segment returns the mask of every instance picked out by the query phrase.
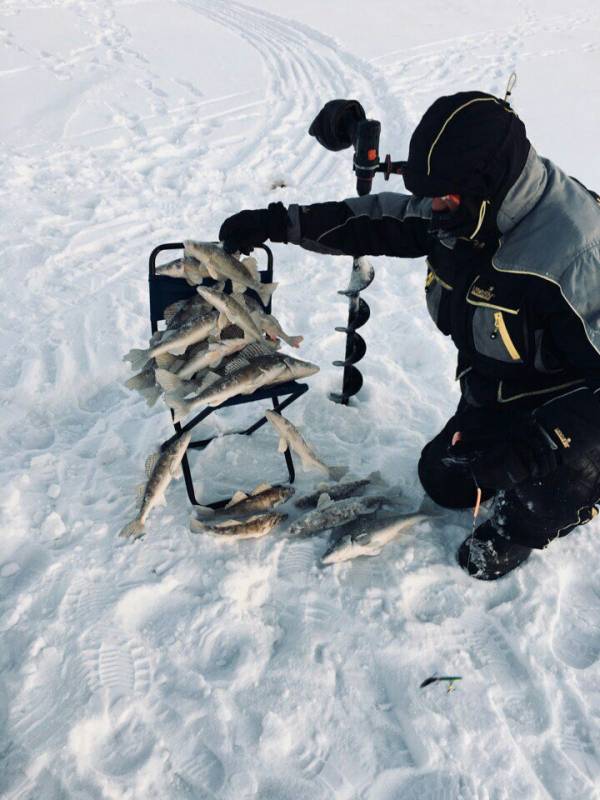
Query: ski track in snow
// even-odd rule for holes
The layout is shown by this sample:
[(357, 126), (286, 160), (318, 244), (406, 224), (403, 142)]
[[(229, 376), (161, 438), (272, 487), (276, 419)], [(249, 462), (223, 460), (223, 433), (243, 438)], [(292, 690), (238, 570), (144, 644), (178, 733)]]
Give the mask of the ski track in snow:
[[(433, 519), (375, 557), (323, 570), (317, 567), (327, 536), (291, 541), (282, 534), (235, 546), (189, 534), (187, 500), (181, 481), (168, 490), (168, 508), (153, 511), (144, 541), (131, 545), (115, 535), (134, 514), (133, 499), (145, 458), (170, 432), (168, 415), (127, 393), (122, 354), (147, 339), (146, 258), (159, 241), (215, 237), (222, 218), (242, 207), (342, 197), (354, 193), (347, 154), (326, 154), (305, 131), (324, 100), (356, 96), (383, 125), (382, 150), (405, 148), (411, 127), (432, 97), (475, 82), (500, 94), (515, 63), (598, 50), (587, 29), (599, 25), (596, 9), (546, 17), (525, 9), (514, 25), (474, 31), (363, 61), (316, 28), (244, 3), (205, 0), (116, 3), (4, 0), (0, 36), (7, 60), (0, 65), (0, 82), (21, 81), (30, 74), (61, 92), (48, 100), (40, 123), (35, 105), (0, 153), (5, 189), (0, 202), (0, 251), (5, 279), (5, 346), (0, 364), (0, 394), (5, 410), (0, 507), (5, 534), (0, 551), (0, 795), (13, 800), (92, 798), (383, 800), (598, 800), (600, 796), (600, 596), (598, 592), (597, 524), (588, 526), (496, 585), (474, 584), (456, 569), (453, 553), (471, 524), (466, 513)], [(327, 365), (340, 354), (345, 304), (334, 292), (346, 284), (348, 260), (324, 267), (324, 257), (277, 247), (277, 312), (285, 326), (307, 335), (301, 354), (324, 367), (291, 415), (331, 463), (347, 463), (358, 476), (377, 468), (413, 502), (419, 497), (413, 470), (420, 449), (451, 412), (456, 398), (450, 345), (434, 334), (423, 309), (421, 264), (376, 259), (376, 280), (367, 295), (373, 316), (366, 328), (365, 388), (354, 405), (342, 410), (326, 398), (341, 376)], [(158, 57), (155, 21), (184, 26), (200, 50), (204, 40), (241, 69), (262, 70), (262, 83), (230, 83), (208, 97), (175, 60), (170, 73)], [(281, 465), (271, 433), (263, 431), (231, 448), (223, 439), (202, 453), (201, 494), (221, 496), (247, 486), (249, 474), (280, 480)], [(439, 683), (419, 691), (420, 681), (436, 672), (464, 676), (451, 694)], [(298, 470), (298, 490), (312, 490), (317, 481)]]

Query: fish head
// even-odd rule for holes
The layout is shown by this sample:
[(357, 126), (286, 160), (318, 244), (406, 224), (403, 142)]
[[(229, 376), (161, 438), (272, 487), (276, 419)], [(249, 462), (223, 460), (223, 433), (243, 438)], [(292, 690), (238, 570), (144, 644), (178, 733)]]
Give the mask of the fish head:
[(300, 378), (309, 376), (317, 373), (320, 369), (318, 366), (312, 363), (298, 359), (286, 354), (281, 357), (287, 368), (292, 374), (294, 378)]

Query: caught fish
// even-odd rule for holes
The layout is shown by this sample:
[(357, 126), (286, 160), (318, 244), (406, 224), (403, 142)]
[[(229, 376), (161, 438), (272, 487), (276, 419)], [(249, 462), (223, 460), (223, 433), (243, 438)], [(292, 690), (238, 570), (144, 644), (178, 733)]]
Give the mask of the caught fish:
[(229, 399), (240, 394), (251, 394), (261, 387), (274, 382), (286, 372), (286, 366), (281, 359), (273, 356), (261, 356), (252, 361), (249, 365), (219, 379), (195, 397), (185, 400), (167, 393), (164, 399), (174, 412), (174, 419), (176, 423), (198, 408), (208, 405), (217, 406)]
[(208, 270), (197, 260), (189, 256), (186, 256), (156, 267), (155, 270), (156, 277), (168, 277), (185, 280), (191, 286), (199, 284), (205, 279), (210, 277)]
[(275, 512), (253, 516), (246, 520), (229, 520), (209, 526), (203, 521), (192, 518), (190, 522), (190, 528), (193, 533), (208, 533), (222, 537), (237, 539), (259, 538), (269, 533), (278, 525), (287, 519), (287, 515)]
[(202, 343), (204, 346), (194, 354), (192, 358), (186, 360), (185, 364), (177, 371), (177, 378), (181, 380), (187, 380), (202, 370), (216, 368), (227, 357), (242, 350), (247, 344), (247, 339), (243, 338), (211, 341), (207, 340)]
[(387, 498), (380, 496), (369, 496), (362, 498), (350, 498), (333, 503), (325, 494), (321, 499), (316, 510), (308, 512), (298, 519), (290, 526), (289, 533), (293, 535), (305, 536), (325, 530), (341, 526), (359, 517), (373, 513), (384, 504), (388, 502)]
[[(354, 496), (361, 493), (361, 491), (373, 482), (373, 476), (365, 479), (329, 485), (323, 484), (318, 491), (306, 496), (298, 498), (293, 504), (299, 508), (316, 508), (320, 497), (325, 493), (334, 501)], [(378, 477), (380, 482), (380, 475)]]
[(163, 316), (167, 325), (167, 329), (171, 329), (178, 328), (192, 319), (197, 318), (203, 314), (211, 311), (214, 308), (196, 293), (191, 298), (170, 304), (163, 312)]
[(148, 480), (143, 493), (139, 514), (136, 518), (122, 529), (119, 535), (123, 537), (136, 539), (144, 535), (144, 525), (151, 510), (158, 505), (163, 503), (166, 490), (172, 479), (180, 477), (180, 464), (185, 454), (191, 438), (191, 432), (187, 432), (167, 446), (163, 452), (150, 456), (146, 463), (146, 472)]
[(376, 513), (368, 517), (359, 517), (341, 528), (340, 535), (321, 558), (322, 565), (329, 565), (353, 559), (362, 556), (377, 556), (387, 544), (420, 523), (428, 519), (427, 515), (418, 513), (389, 515), (381, 516)]
[(206, 268), (213, 279), (218, 280), (223, 278), (231, 280), (234, 292), (242, 292), (249, 288), (256, 292), (265, 306), (269, 303), (272, 294), (278, 284), (276, 283), (264, 284), (260, 282), (258, 272), (253, 277), (250, 273), (250, 263), (243, 264), (231, 255), (225, 252), (222, 246), (211, 243), (205, 243), (188, 240), (184, 242), (185, 252), (198, 260)]
[(197, 512), (204, 516), (219, 516), (228, 515), (237, 516), (270, 510), (287, 501), (296, 492), (293, 487), (282, 485), (271, 486), (265, 483), (258, 486), (248, 495), (242, 491), (236, 492), (224, 507), (216, 509), (204, 507), (196, 507)]
[(150, 359), (167, 352), (176, 355), (185, 353), (187, 347), (206, 338), (214, 331), (218, 316), (214, 310), (203, 315), (197, 319), (193, 319), (186, 323), (176, 330), (168, 330), (164, 331), (158, 342), (147, 349), (131, 349), (123, 360), (131, 362), (133, 370), (141, 370)]
[(264, 414), (280, 436), (278, 449), (279, 453), (284, 453), (289, 447), (299, 455), (304, 471), (316, 470), (327, 476), (331, 480), (339, 480), (347, 471), (348, 467), (330, 467), (320, 460), (314, 451), (305, 441), (296, 427), (288, 420), (280, 414), (267, 410)]
[(150, 407), (154, 405), (162, 393), (162, 387), (157, 383), (156, 372), (160, 368), (175, 370), (182, 366), (183, 362), (175, 356), (168, 353), (165, 353), (148, 362), (142, 371), (126, 381), (125, 386), (130, 389), (139, 392), (144, 398)]
[(262, 333), (245, 307), (230, 295), (226, 295), (205, 287), (197, 287), (198, 294), (218, 310), (222, 314), (219, 318), (219, 324), (221, 328), (225, 327), (224, 319), (231, 323), (239, 326), (248, 338), (256, 341), (260, 341), (264, 338)]
[(295, 336), (291, 336), (285, 333), (277, 319), (271, 314), (266, 313), (257, 301), (253, 298), (246, 295), (242, 295), (245, 304), (247, 309), (259, 328), (273, 340), (281, 339), (294, 348), (298, 348), (305, 337), (299, 335)]

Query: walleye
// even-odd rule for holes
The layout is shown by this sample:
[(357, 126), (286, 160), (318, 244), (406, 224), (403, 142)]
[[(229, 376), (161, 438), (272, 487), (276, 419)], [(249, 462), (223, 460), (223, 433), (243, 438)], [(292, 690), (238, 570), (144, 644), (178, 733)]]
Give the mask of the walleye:
[(273, 512), (265, 514), (253, 516), (246, 520), (241, 521), (235, 520), (229, 520), (213, 525), (208, 525), (200, 520), (192, 518), (190, 522), (190, 528), (193, 533), (209, 533), (226, 538), (245, 539), (262, 537), (267, 534), (287, 518), (286, 514)]
[(369, 485), (375, 480), (382, 481), (378, 473), (368, 478), (355, 481), (340, 483), (329, 485), (321, 485), (320, 489), (314, 493), (300, 498), (295, 501), (294, 505), (299, 508), (316, 508), (321, 495), (326, 494), (334, 501), (354, 496), (361, 493), (364, 488)]
[(198, 260), (189, 256), (184, 257), (156, 267), (155, 271), (156, 277), (168, 277), (185, 280), (191, 286), (199, 284), (205, 279), (210, 277), (208, 269), (201, 264)]
[(183, 361), (175, 356), (168, 353), (165, 353), (148, 362), (142, 371), (126, 381), (125, 386), (130, 389), (139, 392), (144, 398), (150, 407), (154, 405), (162, 393), (161, 385), (157, 385), (157, 379), (156, 374), (159, 368), (175, 370), (182, 366)]
[(275, 340), (282, 339), (288, 344), (297, 349), (303, 341), (304, 337), (299, 335), (295, 336), (291, 336), (285, 333), (277, 319), (271, 314), (266, 313), (257, 301), (253, 298), (246, 295), (242, 295), (245, 304), (247, 309), (259, 328), (271, 338)]
[(163, 503), (166, 490), (173, 477), (178, 478), (180, 465), (192, 436), (192, 432), (187, 432), (166, 447), (163, 452), (149, 457), (146, 463), (146, 472), (148, 476), (148, 481), (145, 487), (138, 516), (121, 530), (120, 537), (137, 539), (144, 534), (144, 525), (151, 510), (157, 505)]
[(276, 412), (267, 410), (264, 415), (280, 435), (278, 451), (284, 453), (290, 447), (301, 459), (304, 471), (316, 470), (326, 475), (328, 479), (338, 481), (347, 471), (348, 467), (330, 467), (320, 460), (312, 449), (303, 438), (296, 427), (288, 420)]
[(216, 406), (239, 394), (251, 394), (259, 388), (267, 384), (275, 382), (286, 370), (286, 365), (282, 360), (274, 356), (260, 356), (248, 365), (224, 377), (220, 378), (198, 395), (188, 400), (183, 400), (169, 393), (165, 395), (165, 401), (174, 411), (174, 422), (178, 422), (196, 409), (205, 405)]
[(264, 306), (268, 305), (272, 294), (278, 283), (265, 284), (261, 283), (254, 264), (254, 277), (250, 273), (253, 268), (250, 263), (243, 264), (237, 259), (224, 251), (221, 245), (199, 242), (189, 240), (184, 242), (185, 252), (198, 260), (208, 271), (211, 277), (216, 280), (224, 278), (231, 280), (234, 292), (242, 292), (246, 289), (250, 289), (256, 292)]
[(362, 498), (350, 498), (333, 503), (325, 494), (321, 499), (316, 510), (308, 512), (298, 519), (290, 526), (289, 533), (293, 535), (308, 535), (343, 525), (361, 516), (373, 513), (381, 506), (389, 501), (384, 496), (369, 496)]
[(183, 354), (187, 347), (206, 338), (214, 331), (218, 316), (215, 311), (211, 311), (196, 319), (192, 319), (176, 330), (170, 330), (164, 331), (158, 342), (147, 349), (131, 349), (123, 360), (130, 361), (134, 370), (141, 370), (150, 359), (167, 352), (176, 355)]
[(216, 509), (205, 507), (197, 507), (197, 512), (204, 516), (221, 516), (225, 515), (240, 516), (261, 511), (268, 511), (287, 501), (296, 492), (293, 487), (282, 485), (272, 485), (265, 483), (258, 486), (248, 495), (242, 491), (236, 492), (224, 507)]
[(262, 341), (263, 335), (245, 307), (230, 295), (226, 295), (204, 287), (198, 287), (197, 291), (199, 295), (217, 309), (222, 315), (219, 319), (220, 326), (224, 328), (222, 317), (224, 317), (231, 323), (239, 326), (248, 338), (257, 341)]
[(376, 513), (370, 517), (361, 517), (343, 526), (340, 531), (340, 535), (324, 554), (321, 559), (322, 565), (329, 565), (353, 559), (362, 556), (374, 556), (379, 554), (385, 545), (413, 527), (430, 518), (428, 515), (420, 513), (380, 515)]
[(240, 351), (247, 345), (247, 339), (243, 338), (219, 340), (211, 342), (207, 340), (204, 342), (205, 346), (200, 350), (181, 367), (177, 372), (177, 377), (181, 380), (186, 380), (202, 370), (215, 368), (222, 362), (224, 358)]
[(174, 302), (164, 309), (163, 315), (168, 329), (178, 328), (183, 324), (188, 322), (192, 319), (200, 316), (204, 313), (209, 312), (214, 308), (196, 293), (190, 299)]

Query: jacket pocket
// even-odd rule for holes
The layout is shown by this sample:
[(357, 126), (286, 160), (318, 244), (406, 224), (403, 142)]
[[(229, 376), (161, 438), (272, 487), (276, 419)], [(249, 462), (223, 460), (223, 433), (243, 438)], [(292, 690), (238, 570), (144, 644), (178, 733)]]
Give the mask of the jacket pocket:
[(444, 333), (447, 333), (440, 314), (440, 308), (444, 299), (448, 292), (452, 291), (452, 287), (441, 279), (432, 268), (428, 260), (427, 262), (428, 270), (425, 282), (426, 303), (430, 315), (437, 327), (441, 329)]
[(516, 319), (517, 312), (510, 312), (489, 306), (475, 306), (472, 321), (472, 330), (475, 350), (480, 354), (489, 358), (507, 363), (521, 364), (524, 360), (524, 352), (525, 338), (521, 330), (522, 326), (521, 321)]

